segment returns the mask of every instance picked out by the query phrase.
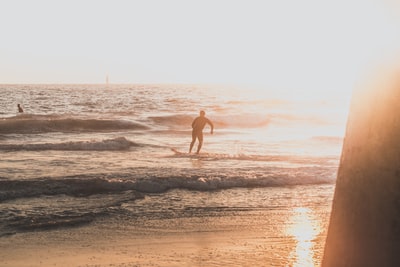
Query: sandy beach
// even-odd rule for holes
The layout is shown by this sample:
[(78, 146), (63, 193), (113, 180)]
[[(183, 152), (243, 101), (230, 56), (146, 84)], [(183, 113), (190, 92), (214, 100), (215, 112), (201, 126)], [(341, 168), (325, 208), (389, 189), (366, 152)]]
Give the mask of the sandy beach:
[[(326, 234), (326, 223), (330, 210), (326, 207), (317, 211), (312, 211), (307, 209), (287, 210), (265, 210), (246, 212), (236, 212), (235, 216), (209, 217), (201, 217), (157, 220), (117, 221), (103, 220), (87, 226), (73, 228), (21, 233), (0, 238), (0, 265), (13, 267), (24, 266), (319, 266)], [(303, 222), (311, 212), (317, 216), (318, 220), (309, 219), (308, 224)]]

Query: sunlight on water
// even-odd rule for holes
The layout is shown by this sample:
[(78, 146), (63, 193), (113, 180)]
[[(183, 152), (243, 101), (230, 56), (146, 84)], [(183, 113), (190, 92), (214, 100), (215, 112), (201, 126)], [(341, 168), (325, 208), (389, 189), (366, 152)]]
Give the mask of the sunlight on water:
[(315, 217), (312, 212), (309, 208), (300, 207), (293, 210), (293, 214), (290, 219), (290, 223), (286, 231), (288, 235), (292, 236), (295, 239), (296, 245), (290, 256), (293, 260), (293, 264), (291, 266), (303, 267), (307, 267), (316, 266), (313, 249), (313, 241), (321, 231), (321, 227), (318, 221)]

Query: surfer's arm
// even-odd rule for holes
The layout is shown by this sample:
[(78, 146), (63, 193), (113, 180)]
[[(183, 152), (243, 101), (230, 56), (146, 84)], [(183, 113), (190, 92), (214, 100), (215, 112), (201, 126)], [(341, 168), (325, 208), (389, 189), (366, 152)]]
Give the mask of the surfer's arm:
[(197, 117), (196, 119), (194, 119), (191, 126), (193, 127), (191, 128), (194, 128), (197, 121)]
[(210, 125), (211, 129), (210, 133), (213, 134), (214, 126), (212, 122), (208, 119), (207, 118), (207, 123)]

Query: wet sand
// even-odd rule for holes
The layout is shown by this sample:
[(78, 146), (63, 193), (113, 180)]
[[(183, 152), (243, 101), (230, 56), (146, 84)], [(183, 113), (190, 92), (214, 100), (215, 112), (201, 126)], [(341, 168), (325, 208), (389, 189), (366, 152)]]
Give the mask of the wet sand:
[(292, 210), (258, 210), (237, 212), (232, 216), (197, 217), (156, 220), (101, 220), (86, 226), (72, 228), (20, 233), (0, 238), (0, 266), (154, 266), (319, 266), (321, 260), (326, 234), (326, 224), (329, 214), (329, 206), (317, 209), (299, 208)]

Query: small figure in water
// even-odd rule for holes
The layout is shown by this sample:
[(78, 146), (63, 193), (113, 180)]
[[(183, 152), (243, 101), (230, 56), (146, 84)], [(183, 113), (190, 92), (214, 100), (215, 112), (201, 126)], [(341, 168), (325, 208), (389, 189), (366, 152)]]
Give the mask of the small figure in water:
[(18, 107), (18, 111), (19, 113), (23, 113), (24, 112), (21, 106), (20, 105), (19, 103), (17, 106)]
[(205, 113), (202, 109), (200, 112), (200, 116), (194, 119), (192, 123), (192, 140), (190, 144), (189, 154), (191, 152), (194, 144), (197, 138), (199, 142), (198, 144), (197, 151), (197, 155), (199, 153), (202, 146), (203, 140), (203, 132), (202, 132), (206, 124), (209, 124), (211, 128), (211, 132), (209, 133), (213, 134), (214, 125), (213, 124), (209, 119), (205, 117)]

